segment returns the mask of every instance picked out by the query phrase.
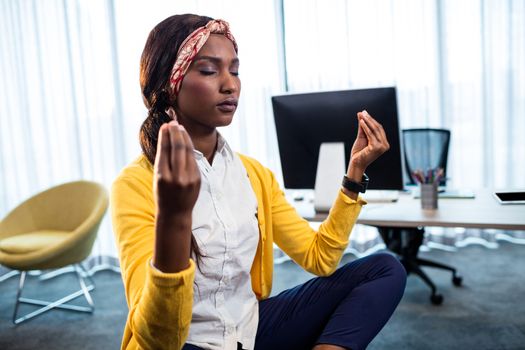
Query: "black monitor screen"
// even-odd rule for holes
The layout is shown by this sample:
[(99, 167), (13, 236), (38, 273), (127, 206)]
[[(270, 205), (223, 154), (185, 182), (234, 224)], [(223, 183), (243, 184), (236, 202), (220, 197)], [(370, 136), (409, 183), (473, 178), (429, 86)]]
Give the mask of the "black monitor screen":
[(348, 166), (350, 151), (357, 134), (357, 112), (365, 110), (383, 125), (391, 148), (367, 168), (366, 172), (370, 179), (369, 189), (398, 190), (403, 189), (403, 179), (397, 109), (396, 92), (395, 87), (381, 88), (284, 95), (272, 97), (272, 102), (285, 188), (292, 189), (314, 189), (320, 144), (327, 142), (344, 142), (345, 148), (346, 166)]

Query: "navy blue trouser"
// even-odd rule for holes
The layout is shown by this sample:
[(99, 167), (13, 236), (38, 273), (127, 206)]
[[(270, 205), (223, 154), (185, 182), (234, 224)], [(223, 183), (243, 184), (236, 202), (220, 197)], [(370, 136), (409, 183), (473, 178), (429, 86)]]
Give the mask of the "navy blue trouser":
[[(386, 323), (394, 311), (402, 297), (406, 282), (406, 273), (404, 268), (396, 258), (389, 254), (381, 253), (371, 255), (348, 263), (341, 267), (330, 276), (314, 278), (303, 284), (287, 290), (273, 297), (260, 301), (259, 306), (259, 322), (256, 339), (255, 350), (304, 349), (311, 349), (317, 344), (331, 344), (354, 350), (365, 349)], [(200, 349), (193, 346), (185, 345), (183, 350)]]

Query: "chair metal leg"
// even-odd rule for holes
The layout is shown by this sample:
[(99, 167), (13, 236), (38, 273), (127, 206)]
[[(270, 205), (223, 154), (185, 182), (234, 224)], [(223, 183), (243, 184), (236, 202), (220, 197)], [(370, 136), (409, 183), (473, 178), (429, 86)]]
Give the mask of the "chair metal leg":
[(432, 267), (447, 270), (452, 272), (452, 281), (455, 286), (461, 286), (462, 284), (462, 277), (458, 275), (457, 270), (454, 268), (450, 266), (433, 261), (425, 259), (420, 258), (416, 258), (416, 261), (418, 265)]
[(39, 273), (39, 280), (42, 281), (54, 278), (55, 277), (68, 273), (74, 272), (78, 273), (76, 270), (78, 265), (81, 270), (82, 277), (89, 279), (89, 283), (94, 285), (94, 283), (89, 274), (81, 264), (73, 264), (75, 265), (70, 265), (65, 267), (47, 272), (43, 274)]
[(88, 280), (91, 285), (95, 285), (95, 284), (89, 273), (82, 265), (83, 264), (76, 264), (76, 266), (81, 270), (81, 274), (85, 279), (89, 279)]
[(20, 299), (23, 287), (25, 282), (26, 272), (27, 271), (21, 271), (20, 273), (19, 286), (17, 292), (15, 307), (13, 315), (13, 323), (17, 324), (16, 320), (16, 317), (18, 310), (20, 302)]
[(432, 303), (436, 305), (440, 305), (443, 301), (443, 297), (441, 294), (437, 293), (437, 289), (435, 285), (429, 277), (421, 268), (417, 262), (411, 259), (403, 260), (403, 265), (407, 268), (408, 272), (412, 272), (418, 275), (431, 289), (431, 294), (430, 299)]
[(416, 274), (430, 287), (431, 291), (432, 294), (436, 294), (437, 290), (437, 289), (435, 285), (425, 272), (422, 270), (418, 264), (411, 260), (405, 260), (404, 262), (409, 268), (409, 272), (412, 272)]
[(456, 269), (450, 266), (444, 264), (429, 260), (421, 258), (418, 257), (416, 260), (419, 265), (421, 265), (431, 267), (438, 268), (450, 271), (454, 274), (452, 275), (456, 275)]
[[(80, 264), (75, 264), (74, 266), (76, 271), (80, 286), (85, 298), (90, 306), (91, 312), (94, 310), (94, 304), (90, 294), (88, 288), (85, 283), (84, 279), (81, 272), (82, 266), (81, 268)], [(94, 284), (95, 283), (91, 283), (90, 287), (93, 287), (91, 290), (94, 289)], [(88, 277), (91, 281), (92, 282), (91, 278)]]
[[(89, 292), (95, 289), (95, 284), (85, 285), (84, 277), (79, 270), (83, 267), (75, 265), (74, 270), (77, 275), (81, 289), (62, 298), (52, 302), (21, 297), (23, 287), (25, 280), (26, 272), (22, 270), (13, 317), (13, 324), (19, 324), (54, 308), (56, 308), (73, 311), (92, 313), (94, 310), (94, 304)], [(17, 319), (18, 308), (20, 303), (43, 306), (43, 307), (36, 310)], [(83, 295), (90, 306), (89, 307), (66, 304), (66, 303)], [(90, 278), (89, 277), (90, 282), (93, 282)]]
[(72, 265), (57, 269), (44, 273), (39, 276), (39, 279), (42, 281), (54, 278), (63, 274), (69, 273), (75, 271), (73, 266), (70, 266)]
[(20, 272), (16, 270), (12, 270), (8, 272), (7, 272), (1, 276), (0, 277), (0, 282), (2, 282), (10, 278), (19, 274)]

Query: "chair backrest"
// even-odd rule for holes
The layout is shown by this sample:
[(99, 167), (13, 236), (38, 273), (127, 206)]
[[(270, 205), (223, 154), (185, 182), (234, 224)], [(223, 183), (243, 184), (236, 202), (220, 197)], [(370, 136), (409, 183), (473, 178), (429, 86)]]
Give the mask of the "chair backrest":
[(73, 230), (90, 217), (95, 220), (102, 217), (108, 205), (108, 196), (104, 187), (96, 182), (86, 181), (76, 181), (55, 186), (34, 195), (21, 203), (9, 213), (2, 221), (0, 227), (0, 239), (2, 236), (2, 231), (10, 232), (10, 234), (21, 232), (28, 232), (43, 229), (52, 229), (68, 231)]
[(412, 175), (413, 171), (419, 169), (423, 170), (432, 169), (439, 167), (444, 169), (444, 175), (440, 183), (442, 186), (446, 185), (447, 162), (450, 139), (450, 131), (446, 129), (418, 128), (418, 129), (402, 129), (404, 147), (405, 165), (407, 172), (409, 184), (417, 184)]
[(109, 203), (106, 189), (100, 184), (89, 181), (75, 181), (52, 187), (29, 198), (12, 210), (0, 223), (0, 239), (6, 238), (38, 231), (64, 231), (68, 234), (60, 241), (37, 250), (21, 254), (12, 254), (0, 251), (0, 262), (4, 265), (14, 269), (29, 270), (53, 269), (81, 262), (90, 254), (93, 245), (100, 225)]

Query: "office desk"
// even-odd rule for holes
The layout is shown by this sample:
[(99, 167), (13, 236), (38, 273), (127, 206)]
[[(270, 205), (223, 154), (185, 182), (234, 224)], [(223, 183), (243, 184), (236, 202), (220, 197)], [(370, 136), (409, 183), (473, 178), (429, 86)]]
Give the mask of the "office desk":
[[(380, 234), (388, 249), (397, 254), (408, 272), (413, 272), (420, 276), (431, 289), (431, 301), (435, 304), (442, 304), (443, 296), (438, 293), (435, 285), (427, 274), (420, 267), (427, 266), (449, 270), (453, 275), (452, 282), (457, 286), (462, 285), (462, 278), (458, 276), (455, 268), (438, 262), (428, 260), (418, 257), (418, 252), (423, 240), (424, 226), (476, 228), (485, 229), (525, 230), (525, 204), (510, 204), (502, 205), (493, 196), (493, 190), (487, 189), (475, 190), (475, 198), (440, 198), (437, 210), (422, 210), (420, 200), (407, 193), (400, 194), (398, 201), (390, 203), (370, 203), (364, 206), (358, 218), (357, 223), (377, 227)], [(311, 221), (323, 221), (328, 213), (315, 213), (312, 202), (308, 200), (294, 203), (300, 215)]]
[[(493, 190), (485, 189), (475, 190), (476, 198), (439, 198), (438, 210), (422, 210), (420, 206), (420, 199), (413, 198), (411, 194), (405, 193), (400, 194), (398, 201), (390, 203), (370, 203), (364, 206), (356, 223), (381, 227), (417, 227), (426, 226), (492, 229), (525, 230), (525, 204), (500, 204), (493, 196)], [(300, 203), (295, 205), (301, 215), (310, 221), (322, 221), (328, 213), (316, 213), (311, 203)]]

